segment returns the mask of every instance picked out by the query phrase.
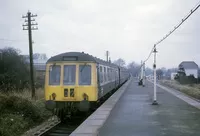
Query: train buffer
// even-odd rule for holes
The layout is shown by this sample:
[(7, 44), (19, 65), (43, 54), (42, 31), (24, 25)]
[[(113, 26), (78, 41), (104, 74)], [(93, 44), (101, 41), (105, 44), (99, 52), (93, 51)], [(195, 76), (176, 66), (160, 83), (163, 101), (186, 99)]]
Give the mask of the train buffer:
[(153, 83), (147, 82), (145, 87), (138, 86), (137, 82), (132, 79), (121, 88), (112, 96), (99, 108), (74, 131), (71, 135), (72, 136), (86, 135), (91, 136), (97, 135), (100, 136), (180, 136), (199, 136), (200, 134), (199, 127), (200, 129), (200, 103), (174, 90), (158, 85), (157, 90), (158, 105), (152, 105), (153, 97)]

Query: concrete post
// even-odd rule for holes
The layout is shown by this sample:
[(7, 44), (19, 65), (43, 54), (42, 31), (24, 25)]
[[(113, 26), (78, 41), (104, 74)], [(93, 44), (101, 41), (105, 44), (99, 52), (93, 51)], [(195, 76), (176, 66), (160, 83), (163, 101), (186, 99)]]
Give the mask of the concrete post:
[(154, 99), (152, 105), (158, 105), (157, 100), (157, 96), (156, 92), (157, 94), (156, 85), (156, 54), (157, 52), (155, 47), (153, 53), (154, 51), (154, 66), (153, 64), (154, 72)]

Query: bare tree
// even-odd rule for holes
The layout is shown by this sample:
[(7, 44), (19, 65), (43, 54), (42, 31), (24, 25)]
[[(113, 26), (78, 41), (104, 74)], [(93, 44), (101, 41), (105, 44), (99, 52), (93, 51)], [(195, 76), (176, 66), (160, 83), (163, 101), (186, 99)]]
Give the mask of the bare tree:
[(157, 68), (156, 73), (158, 77), (158, 79), (161, 79), (163, 75), (163, 70), (162, 69), (158, 69)]
[(134, 62), (134, 61), (130, 63), (129, 63), (127, 67), (128, 67), (129, 72), (134, 76), (137, 76), (139, 72), (140, 68), (140, 65)]
[(124, 67), (126, 63), (124, 62), (126, 61), (120, 58), (116, 60), (113, 62), (113, 63), (119, 66), (120, 66)]

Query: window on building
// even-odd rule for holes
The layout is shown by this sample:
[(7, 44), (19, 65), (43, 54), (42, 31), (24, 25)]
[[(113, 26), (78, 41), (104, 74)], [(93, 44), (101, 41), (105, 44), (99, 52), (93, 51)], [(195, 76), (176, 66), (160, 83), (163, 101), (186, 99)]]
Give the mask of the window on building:
[(49, 69), (49, 85), (60, 85), (60, 80), (61, 70), (61, 66), (56, 65), (54, 66), (50, 66)]
[(63, 84), (66, 85), (75, 85), (76, 70), (76, 66), (74, 65), (65, 65), (64, 67), (64, 71)]
[(91, 85), (91, 66), (89, 65), (80, 65), (79, 68), (79, 85)]

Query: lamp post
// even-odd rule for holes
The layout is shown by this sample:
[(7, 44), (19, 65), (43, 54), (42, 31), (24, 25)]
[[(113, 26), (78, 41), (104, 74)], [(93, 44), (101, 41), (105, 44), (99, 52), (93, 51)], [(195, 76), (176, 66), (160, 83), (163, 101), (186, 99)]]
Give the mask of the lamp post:
[(157, 100), (157, 96), (156, 92), (157, 94), (156, 85), (156, 55), (157, 51), (155, 46), (154, 48), (154, 52), (153, 50), (154, 56), (154, 63), (153, 67), (154, 71), (154, 99), (152, 105), (158, 105)]

